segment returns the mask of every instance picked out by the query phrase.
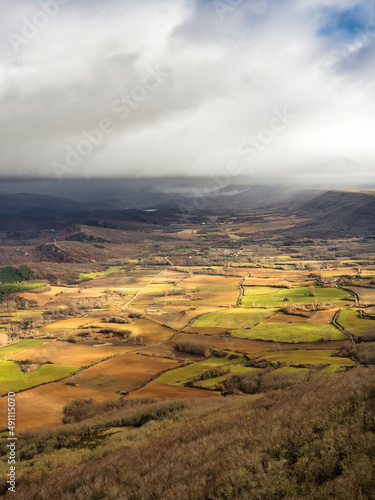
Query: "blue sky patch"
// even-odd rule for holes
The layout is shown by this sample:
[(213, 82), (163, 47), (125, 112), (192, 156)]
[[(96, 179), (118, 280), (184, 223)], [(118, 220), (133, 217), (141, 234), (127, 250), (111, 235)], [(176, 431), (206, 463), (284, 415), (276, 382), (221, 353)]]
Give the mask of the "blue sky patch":
[(320, 36), (329, 36), (349, 39), (354, 37), (358, 32), (362, 31), (368, 22), (374, 20), (374, 10), (366, 9), (362, 6), (358, 5), (350, 9), (345, 10), (329, 9), (327, 12), (326, 23), (319, 31)]

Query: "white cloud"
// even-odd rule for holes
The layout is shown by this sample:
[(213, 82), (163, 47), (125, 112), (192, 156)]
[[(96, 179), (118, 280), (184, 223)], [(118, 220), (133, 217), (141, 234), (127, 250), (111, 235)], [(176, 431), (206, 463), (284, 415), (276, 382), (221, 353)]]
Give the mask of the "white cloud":
[[(350, 60), (338, 38), (318, 36), (318, 32), (325, 24), (328, 8), (336, 8), (337, 2), (326, 0), (266, 2), (243, 1), (221, 20), (210, 1), (195, 3), (191, 0), (125, 1), (69, 2), (27, 43), (14, 52), (8, 38), (9, 33), (21, 33), (25, 17), (31, 20), (40, 6), (24, 1), (2, 0), (0, 4), (2, 38), (0, 70), (1, 133), (0, 168), (3, 175), (53, 176), (51, 165), (54, 161), (64, 162), (67, 146), (74, 147), (82, 138), (82, 129), (96, 129), (103, 118), (111, 118), (115, 129), (98, 148), (67, 175), (79, 177), (122, 175), (199, 175), (220, 172), (227, 161), (238, 160), (248, 174), (254, 177), (316, 182), (338, 175), (338, 181), (353, 181), (351, 169), (356, 168), (360, 177), (355, 179), (358, 184), (372, 178), (373, 141), (370, 133), (374, 130), (373, 40), (358, 47)], [(267, 126), (276, 109), (285, 107), (296, 116), (292, 123), (250, 163), (237, 154), (238, 145)], [(168, 68), (168, 76), (122, 120), (111, 109), (113, 101), (138, 86), (149, 68)], [(340, 3), (341, 9), (369, 2), (348, 0)]]

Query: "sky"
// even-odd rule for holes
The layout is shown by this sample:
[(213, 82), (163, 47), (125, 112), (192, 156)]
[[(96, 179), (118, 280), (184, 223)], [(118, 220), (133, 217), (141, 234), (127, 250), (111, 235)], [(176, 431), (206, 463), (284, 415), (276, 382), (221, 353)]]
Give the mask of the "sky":
[(210, 176), (216, 179), (246, 177), (255, 182), (282, 182), (302, 185), (375, 186), (374, 154), (375, 108), (375, 17), (374, 0), (41, 0), (0, 0), (0, 177), (34, 177), (63, 179), (117, 177)]

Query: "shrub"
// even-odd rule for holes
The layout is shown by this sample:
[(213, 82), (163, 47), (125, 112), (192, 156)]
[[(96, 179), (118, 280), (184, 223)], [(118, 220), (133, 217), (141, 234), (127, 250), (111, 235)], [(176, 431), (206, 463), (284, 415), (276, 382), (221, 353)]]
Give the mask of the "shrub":
[(18, 269), (10, 266), (0, 268), (0, 283), (18, 283), (30, 279), (32, 275), (32, 272), (30, 268), (26, 266), (23, 266)]
[(210, 346), (206, 343), (193, 340), (179, 340), (175, 346), (175, 349), (180, 352), (185, 352), (190, 354), (194, 354), (200, 356), (209, 357), (211, 352)]
[(362, 343), (357, 346), (356, 351), (356, 357), (358, 361), (362, 364), (367, 365), (375, 365), (375, 343)]
[(286, 388), (291, 385), (310, 380), (312, 373), (311, 371), (299, 373), (293, 372), (270, 371), (270, 369), (266, 369), (261, 371), (235, 374), (227, 378), (224, 383), (227, 390), (234, 391), (240, 391), (249, 394), (253, 394)]
[(375, 341), (375, 326), (372, 326), (364, 332), (361, 337), (361, 340), (365, 342), (368, 342)]

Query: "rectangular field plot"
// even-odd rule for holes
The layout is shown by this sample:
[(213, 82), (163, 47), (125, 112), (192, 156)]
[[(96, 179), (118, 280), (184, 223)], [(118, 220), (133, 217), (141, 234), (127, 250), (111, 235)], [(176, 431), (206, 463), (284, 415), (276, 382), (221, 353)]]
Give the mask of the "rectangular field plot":
[(330, 355), (334, 352), (331, 350), (294, 350), (290, 351), (284, 351), (270, 352), (263, 355), (262, 358), (272, 362), (281, 362), (291, 364), (316, 365), (325, 364), (339, 366), (354, 366), (355, 362), (347, 358), (334, 357)]
[(261, 322), (275, 313), (275, 309), (256, 309), (248, 310), (242, 308), (222, 310), (206, 314), (200, 317), (193, 323), (193, 327), (218, 328), (228, 328), (232, 329), (237, 328), (249, 328)]
[(264, 322), (250, 329), (240, 329), (231, 331), (232, 336), (257, 340), (297, 343), (313, 342), (331, 340), (345, 340), (347, 337), (339, 330), (332, 325), (328, 324), (310, 323), (290, 323)]
[(243, 302), (243, 307), (259, 307), (263, 306), (276, 307), (281, 307), (288, 303), (294, 304), (295, 303), (303, 304), (304, 303), (317, 301), (319, 303), (331, 303), (338, 306), (345, 306), (351, 303), (350, 301), (344, 300), (348, 293), (342, 290), (335, 288), (331, 288), (317, 287), (315, 293), (314, 297), (310, 297), (308, 287), (304, 287), (293, 289), (286, 289), (280, 290), (273, 288), (258, 287), (260, 288), (252, 288), (246, 292), (252, 295), (245, 295)]
[(72, 318), (64, 320), (59, 321), (45, 326), (40, 329), (41, 332), (50, 333), (68, 333), (74, 330), (89, 324), (93, 323), (94, 319), (89, 317), (80, 317), (76, 318)]
[(10, 391), (16, 392), (20, 390), (61, 379), (78, 369), (78, 366), (71, 366), (47, 364), (41, 366), (34, 371), (28, 373), (24, 373), (21, 371), (17, 362), (9, 361), (0, 361), (0, 396)]
[(279, 278), (248, 278), (242, 283), (246, 287), (255, 287), (259, 286), (270, 287), (278, 287), (283, 288), (283, 284), (287, 281), (290, 285), (295, 286), (304, 286), (308, 284), (313, 284), (313, 280), (309, 280), (305, 277), (289, 277), (289, 279), (280, 276)]
[[(236, 338), (225, 335), (210, 335), (208, 338), (206, 334), (196, 333), (188, 333), (190, 334), (181, 333), (176, 338), (168, 342), (173, 342), (173, 346), (179, 341), (191, 341), (199, 343), (208, 343), (213, 348), (232, 351), (240, 353), (248, 354), (248, 355), (256, 353), (264, 352), (270, 349), (270, 345), (262, 341), (258, 341), (248, 340), (244, 338)], [(292, 346), (285, 345), (285, 349), (292, 348)], [(198, 329), (204, 332), (208, 329)]]
[(122, 346), (100, 345), (95, 346), (83, 344), (77, 344), (61, 341), (53, 341), (14, 355), (13, 354), (12, 359), (20, 361), (28, 359), (40, 363), (50, 362), (58, 364), (72, 364), (79, 367), (86, 366), (116, 354), (124, 353), (130, 350), (134, 350), (135, 346), (128, 344)]
[(30, 349), (40, 345), (45, 344), (50, 341), (43, 339), (24, 339), (26, 340), (21, 340), (13, 344), (8, 345), (0, 348), (0, 359), (12, 357), (18, 353), (25, 351), (29, 352)]
[(55, 298), (56, 294), (65, 292), (68, 290), (75, 290), (63, 287), (52, 286), (50, 290), (46, 291), (42, 291), (39, 293), (34, 293), (28, 292), (20, 294), (19, 296), (27, 300), (36, 300), (39, 306), (44, 305), (50, 301), (50, 300)]
[(187, 306), (181, 307), (169, 306), (160, 309), (159, 308), (150, 312), (146, 310), (146, 316), (157, 321), (167, 325), (171, 328), (178, 331), (188, 326), (191, 321), (195, 318), (205, 313), (217, 311), (217, 308), (208, 306), (204, 307), (196, 307), (190, 308)]
[(122, 267), (120, 266), (113, 266), (115, 267), (111, 267), (105, 271), (101, 271), (90, 273), (82, 273), (79, 275), (79, 279), (82, 280), (93, 279), (107, 276), (116, 272), (120, 271)]
[(106, 323), (102, 322), (93, 324), (92, 327), (99, 327), (103, 329), (109, 329), (113, 328), (113, 331), (123, 331), (132, 332), (128, 339), (132, 339), (141, 344), (148, 344), (168, 338), (175, 334), (174, 330), (165, 327), (155, 322), (146, 319), (142, 319), (129, 324)]
[(209, 358), (203, 361), (197, 362), (196, 363), (167, 372), (160, 376), (155, 382), (161, 384), (182, 385), (191, 379), (205, 372), (216, 368), (228, 366), (229, 370), (231, 365), (237, 365), (245, 362), (245, 358), (239, 358), (236, 360), (231, 360), (227, 358), (214, 358)]
[(329, 309), (331, 310), (304, 312), (306, 315), (306, 317), (299, 315), (287, 314), (283, 312), (279, 312), (269, 318), (264, 322), (289, 323), (314, 323), (329, 324), (332, 320), (335, 313), (338, 309)]
[[(63, 409), (66, 404), (78, 399), (88, 399), (93, 398), (98, 402), (118, 398), (118, 394), (89, 389), (82, 387), (75, 387), (69, 386), (62, 382), (57, 382), (38, 387), (18, 394), (16, 396), (16, 428), (18, 432), (22, 432), (26, 430), (47, 428), (62, 424), (63, 413)], [(7, 398), (0, 398), (0, 422), (7, 422)]]
[(238, 285), (240, 279), (238, 278), (220, 276), (200, 275), (194, 275), (194, 276), (183, 281), (183, 287), (191, 296), (190, 300), (194, 303), (195, 301), (202, 305), (224, 306), (235, 305), (239, 294)]
[(340, 325), (351, 332), (356, 335), (361, 335), (371, 328), (371, 327), (375, 327), (375, 321), (370, 319), (364, 319), (360, 318), (357, 311), (350, 310), (346, 310), (341, 312), (338, 321)]
[(140, 389), (133, 392), (126, 397), (126, 399), (153, 398), (161, 400), (176, 399), (205, 398), (222, 397), (220, 392), (211, 391), (197, 388), (193, 388), (182, 386), (160, 384), (153, 381)]
[(144, 356), (137, 354), (123, 354), (94, 366), (73, 376), (68, 380), (81, 386), (96, 389), (108, 392), (126, 392), (134, 389), (153, 376), (165, 370), (179, 366), (179, 361), (148, 356)]

